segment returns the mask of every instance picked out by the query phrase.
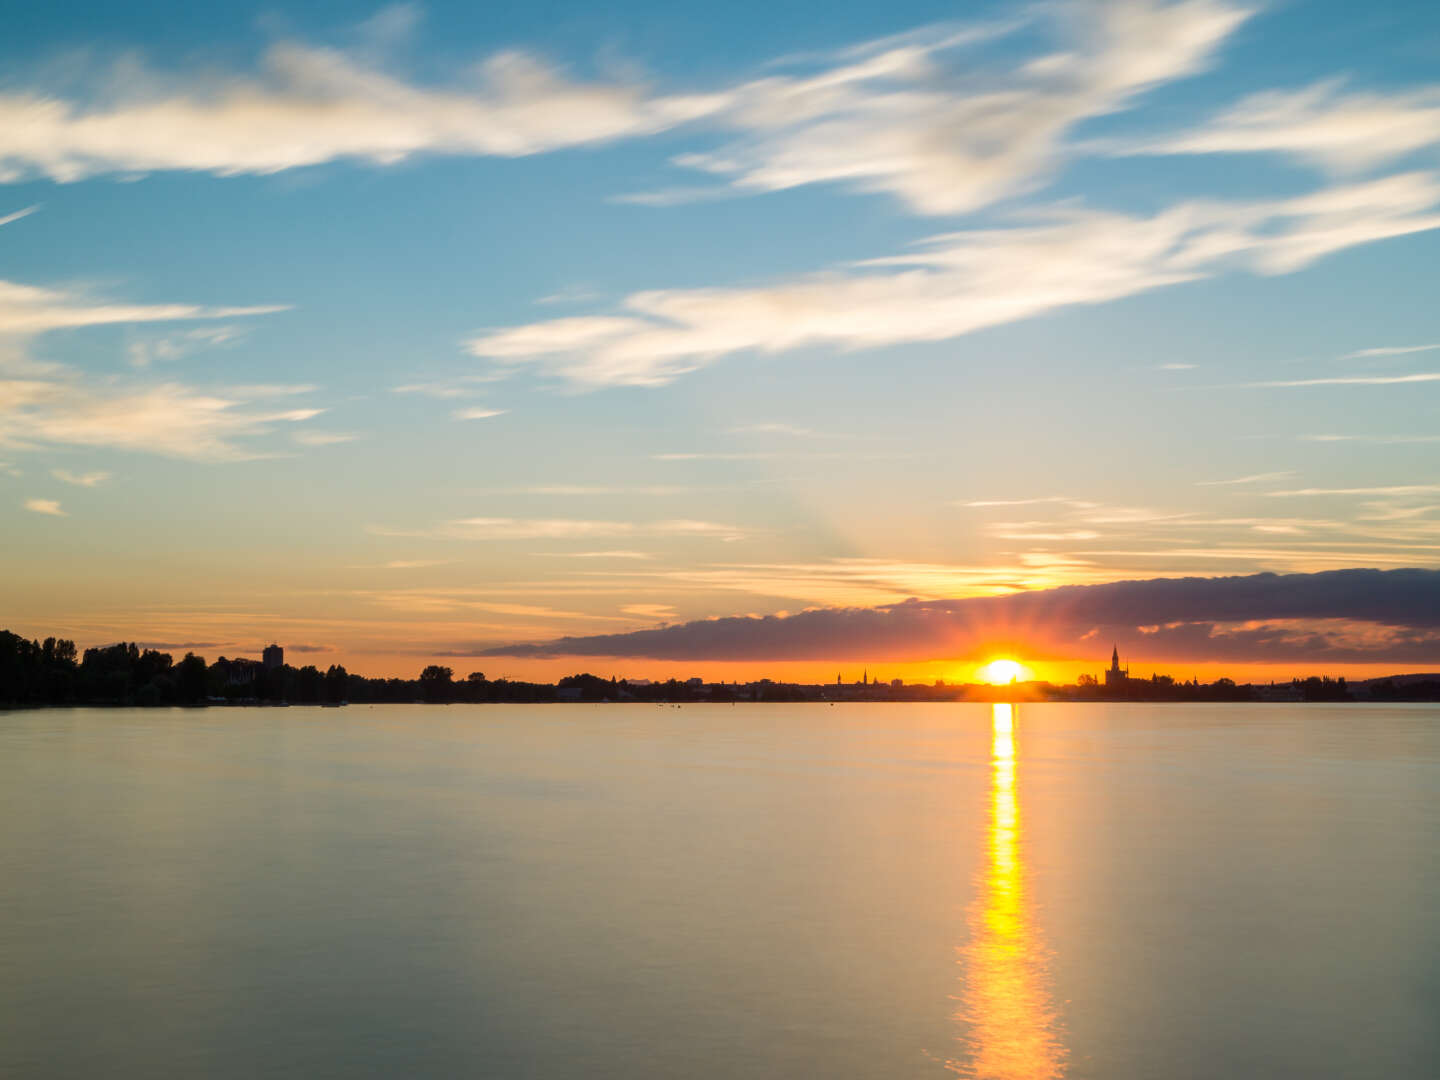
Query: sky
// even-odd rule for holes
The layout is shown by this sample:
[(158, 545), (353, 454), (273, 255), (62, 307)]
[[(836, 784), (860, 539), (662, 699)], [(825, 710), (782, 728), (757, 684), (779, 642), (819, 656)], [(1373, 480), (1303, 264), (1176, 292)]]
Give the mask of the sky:
[(964, 678), (1001, 651), (1056, 679), (1101, 669), (1117, 642), (1136, 672), (1256, 677), (1440, 669), (1440, 445), (1440, 10), (1433, 3), (1062, 1), (1036, 4), (419, 5), (34, 5), (10, 15), (0, 58), (0, 621), (16, 633), (237, 656), (279, 641), (291, 662), (410, 677), (433, 661), (494, 677), (551, 678), (578, 670), (637, 676)]

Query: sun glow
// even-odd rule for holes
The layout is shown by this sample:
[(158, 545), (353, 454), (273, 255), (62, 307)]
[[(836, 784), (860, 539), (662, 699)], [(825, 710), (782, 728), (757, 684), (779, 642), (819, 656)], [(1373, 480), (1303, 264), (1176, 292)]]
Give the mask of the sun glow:
[(991, 661), (980, 670), (980, 674), (985, 680), (994, 685), (1002, 685), (1026, 680), (1029, 676), (1028, 669), (1013, 659), (1004, 658)]

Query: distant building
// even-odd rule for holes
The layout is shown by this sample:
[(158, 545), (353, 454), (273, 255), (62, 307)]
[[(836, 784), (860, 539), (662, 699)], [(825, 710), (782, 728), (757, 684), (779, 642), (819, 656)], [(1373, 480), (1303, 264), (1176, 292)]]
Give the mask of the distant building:
[(264, 648), (262, 655), (262, 663), (265, 670), (277, 669), (283, 666), (283, 648), (273, 643)]
[(1105, 684), (1107, 688), (1114, 688), (1122, 686), (1129, 681), (1130, 677), (1128, 666), (1122, 670), (1117, 646), (1112, 646), (1112, 664), (1105, 674)]

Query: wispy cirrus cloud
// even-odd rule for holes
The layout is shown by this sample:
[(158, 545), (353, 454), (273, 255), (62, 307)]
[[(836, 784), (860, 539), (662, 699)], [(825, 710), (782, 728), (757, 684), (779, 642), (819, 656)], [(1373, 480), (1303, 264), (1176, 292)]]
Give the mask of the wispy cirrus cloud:
[(1054, 503), (1064, 504), (1081, 508), (1096, 507), (1096, 503), (1076, 500), (1068, 496), (1041, 496), (1024, 498), (971, 500), (958, 503), (958, 505), (970, 508), (988, 508), (1021, 506)]
[(654, 555), (648, 552), (624, 549), (611, 550), (586, 551), (578, 552), (552, 552), (536, 553), (546, 557), (583, 559), (628, 560), (645, 561), (654, 559)]
[(275, 425), (305, 421), (324, 411), (317, 408), (274, 409), (239, 395), (208, 392), (173, 382), (146, 384), (116, 379), (93, 379), (69, 372), (44, 378), (0, 379), (0, 445), (27, 448), (49, 445), (100, 447), (206, 461), (232, 461), (260, 456), (261, 452), (245, 442), (273, 431)]
[(1224, 486), (1247, 485), (1270, 482), (1292, 476), (1294, 471), (1288, 470), (1251, 474), (1229, 479), (1206, 481), (1198, 481), (1196, 486)]
[(434, 379), (397, 385), (390, 388), (392, 393), (430, 397), (440, 399), (449, 399), (469, 397), (482, 393), (484, 385), (499, 381), (505, 377), (504, 372), (480, 373), (471, 373), (443, 379)]
[(1079, 580), (1105, 580), (1104, 573), (1088, 559), (1056, 553), (1031, 551), (1020, 553), (1001, 562), (950, 563), (855, 557), (808, 561), (750, 562), (718, 562), (660, 568), (606, 569), (589, 572), (591, 578), (619, 584), (631, 592), (647, 587), (660, 587), (669, 594), (676, 589), (735, 592), (758, 598), (798, 601), (807, 605), (872, 604), (898, 601), (914, 597), (933, 599), (962, 595), (988, 595)]
[(0, 226), (6, 225), (24, 218), (38, 211), (41, 208), (36, 204), (11, 212), (0, 217)]
[[(715, 150), (683, 155), (676, 163), (726, 178), (738, 190), (773, 191), (818, 183), (837, 183), (858, 191), (890, 193), (917, 214), (954, 214), (976, 209), (1033, 186), (1062, 157), (1066, 134), (1083, 120), (1116, 112), (1149, 88), (1203, 71), (1217, 50), (1251, 13), (1243, 7), (1210, 0), (1161, 3), (1150, 0), (1122, 0), (1110, 3), (1037, 5), (1011, 20), (973, 26), (936, 26), (857, 46), (823, 58), (815, 71), (762, 78), (732, 89), (714, 124), (736, 130), (736, 138)], [(1049, 40), (1004, 67), (977, 61), (968, 50), (1023, 28)], [(654, 193), (657, 202), (668, 202), (670, 190)]]
[(243, 328), (236, 325), (223, 324), (216, 326), (202, 326), (171, 334), (142, 337), (130, 341), (125, 350), (132, 366), (139, 368), (146, 368), (156, 361), (175, 361), (207, 348), (214, 348), (233, 344), (244, 336)]
[(450, 564), (452, 560), (414, 559), (394, 559), (378, 564), (348, 566), (348, 569), (367, 570), (398, 570), (421, 569)]
[(1380, 375), (1323, 377), (1288, 380), (1274, 380), (1237, 384), (1241, 388), (1299, 388), (1321, 386), (1381, 386), (1423, 383), (1440, 381), (1440, 372), (1425, 372), (1401, 375), (1379, 376)]
[(1386, 93), (1346, 89), (1344, 81), (1331, 79), (1297, 90), (1266, 91), (1248, 97), (1191, 131), (1130, 141), (1113, 149), (1132, 154), (1280, 153), (1290, 155), (1339, 174), (1370, 170), (1440, 142), (1440, 85)]
[(291, 434), (291, 440), (298, 445), (309, 447), (319, 447), (343, 444), (354, 441), (360, 438), (358, 434), (346, 432), (320, 431), (300, 431)]
[(1272, 491), (1265, 493), (1272, 497), (1334, 496), (1372, 496), (1376, 495), (1401, 496), (1440, 493), (1440, 484), (1410, 484), (1408, 485), (1390, 485), (1336, 488), (1308, 488)]
[(80, 474), (76, 474), (66, 469), (52, 469), (51, 475), (65, 483), (85, 487), (95, 487), (109, 479), (111, 474), (105, 471), (97, 471)]
[(23, 504), (25, 509), (35, 513), (50, 516), (68, 516), (57, 500), (38, 498), (27, 498)]
[(821, 438), (826, 437), (823, 433), (811, 428), (785, 422), (771, 421), (769, 422), (756, 422), (732, 426), (729, 430), (731, 434), (754, 435), (779, 435), (800, 438)]
[(1440, 344), (1425, 344), (1423, 345), (1375, 347), (1363, 349), (1343, 355), (1341, 360), (1398, 356), (1431, 351), (1440, 349)]
[(744, 538), (750, 531), (731, 525), (688, 519), (669, 519), (647, 522), (607, 520), (550, 518), (473, 517), (448, 521), (430, 527), (412, 530), (373, 526), (366, 529), (374, 535), (466, 540), (567, 540), (640, 536), (683, 536), (735, 540)]
[(481, 494), (506, 495), (517, 494), (556, 497), (592, 497), (630, 495), (659, 496), (672, 496), (686, 493), (689, 489), (673, 485), (629, 485), (542, 484), (518, 487), (484, 489)]
[(1265, 490), (1277, 477), (1254, 476), (1215, 489), (1245, 498), (1328, 496), (1356, 498), (1359, 505), (1341, 512), (1307, 516), (1254, 512), (1237, 515), (1145, 506), (1117, 506), (1062, 497), (980, 501), (986, 503), (1041, 509), (1049, 507), (1055, 512), (1027, 520), (993, 520), (982, 523), (981, 532), (996, 539), (1034, 544), (1032, 551), (1077, 558), (1111, 573), (1133, 573), (1136, 566), (1154, 565), (1164, 572), (1182, 572), (1222, 562), (1245, 562), (1256, 568), (1324, 569), (1361, 564), (1393, 566), (1432, 561), (1440, 550), (1440, 523), (1427, 521), (1415, 502), (1429, 492), (1429, 485), (1392, 485), (1348, 489), (1312, 488), (1275, 491)]
[(582, 386), (659, 385), (740, 350), (773, 353), (811, 346), (859, 349), (948, 339), (1070, 306), (1100, 303), (1237, 269), (1263, 274), (1290, 274), (1335, 251), (1379, 239), (1440, 228), (1440, 176), (1413, 173), (1333, 187), (1291, 198), (1245, 202), (1188, 201), (1148, 217), (1070, 207), (1054, 208), (1037, 223), (935, 236), (912, 252), (767, 286), (657, 290), (630, 294), (620, 313), (558, 319), (485, 333), (467, 343), (471, 354), (508, 366), (527, 364)]
[[(470, 77), (428, 85), (385, 69), (383, 49), (342, 49), (282, 40), (268, 48), (252, 71), (185, 75), (152, 70), (130, 59), (85, 94), (38, 86), (0, 92), (0, 181), (42, 176), (61, 181), (168, 170), (265, 174), (342, 159), (387, 166), (423, 154), (512, 157), (652, 135), (695, 123), (722, 137), (718, 147), (683, 155), (675, 163), (723, 178), (721, 186), (669, 188), (620, 196), (622, 200), (663, 205), (719, 194), (770, 191), (823, 182), (893, 195), (919, 213), (956, 213), (992, 202), (1032, 184), (1062, 156), (1064, 138), (1077, 123), (1122, 109), (1149, 88), (1202, 71), (1250, 11), (1219, 0), (1072, 2), (1028, 7), (1016, 17), (991, 23), (930, 26), (818, 56), (782, 59), (769, 74), (698, 92), (658, 92), (638, 80), (574, 80), (555, 64), (518, 49), (497, 53), (476, 64)], [(968, 50), (1023, 28), (1035, 33), (1021, 55), (1008, 63), (977, 62)]]
[(672, 207), (739, 197), (745, 193), (734, 186), (725, 184), (719, 185), (670, 187), (653, 190), (617, 194), (609, 197), (611, 203), (652, 207)]
[(1432, 434), (1417, 435), (1389, 434), (1384, 435), (1366, 434), (1308, 434), (1296, 436), (1299, 441), (1327, 443), (1334, 442), (1356, 442), (1380, 444), (1400, 444), (1440, 442), (1440, 435)]
[(35, 286), (0, 280), (0, 335), (32, 336), (54, 330), (110, 324), (222, 319), (269, 314), (290, 310), (288, 305), (259, 305), (235, 307), (210, 307), (188, 304), (139, 304), (105, 300), (71, 290)]
[(480, 63), (474, 79), (445, 86), (425, 86), (388, 73), (363, 54), (282, 41), (267, 49), (255, 71), (225, 75), (175, 75), (122, 64), (109, 82), (88, 95), (66, 97), (44, 89), (11, 89), (0, 95), (0, 180), (12, 182), (39, 175), (66, 183), (98, 175), (180, 170), (230, 175), (271, 173), (343, 159), (388, 166), (424, 153), (514, 157), (662, 131), (714, 111), (716, 103), (706, 96), (651, 96), (641, 86), (571, 80), (557, 68), (521, 51), (497, 53)]
[(628, 615), (647, 620), (667, 620), (675, 614), (674, 606), (667, 604), (646, 603), (642, 604), (628, 604), (621, 607), (622, 614)]

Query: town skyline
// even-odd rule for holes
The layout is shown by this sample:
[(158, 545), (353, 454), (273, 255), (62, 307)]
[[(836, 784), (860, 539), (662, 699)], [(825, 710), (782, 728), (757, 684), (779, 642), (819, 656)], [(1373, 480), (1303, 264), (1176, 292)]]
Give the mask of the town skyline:
[(1387, 702), (1440, 700), (1440, 672), (1400, 672), (1357, 682), (1317, 675), (1263, 683), (1239, 682), (1224, 675), (1207, 682), (1158, 672), (1134, 676), (1113, 647), (1110, 667), (1099, 677), (1083, 672), (1072, 685), (1042, 678), (1015, 660), (1000, 658), (979, 669), (972, 680), (917, 682), (868, 674), (847, 682), (841, 670), (833, 682), (819, 683), (761, 677), (727, 681), (698, 677), (658, 679), (578, 672), (550, 682), (516, 680), (475, 670), (460, 676), (448, 666), (428, 665), (414, 678), (384, 677), (349, 671), (342, 665), (287, 665), (281, 645), (266, 645), (260, 658), (219, 656), (212, 662), (191, 652), (180, 658), (130, 642), (83, 648), (66, 639), (27, 640), (0, 629), (0, 709), (59, 707), (342, 706), (353, 704), (543, 704), (652, 702), (670, 704), (1028, 702)]

